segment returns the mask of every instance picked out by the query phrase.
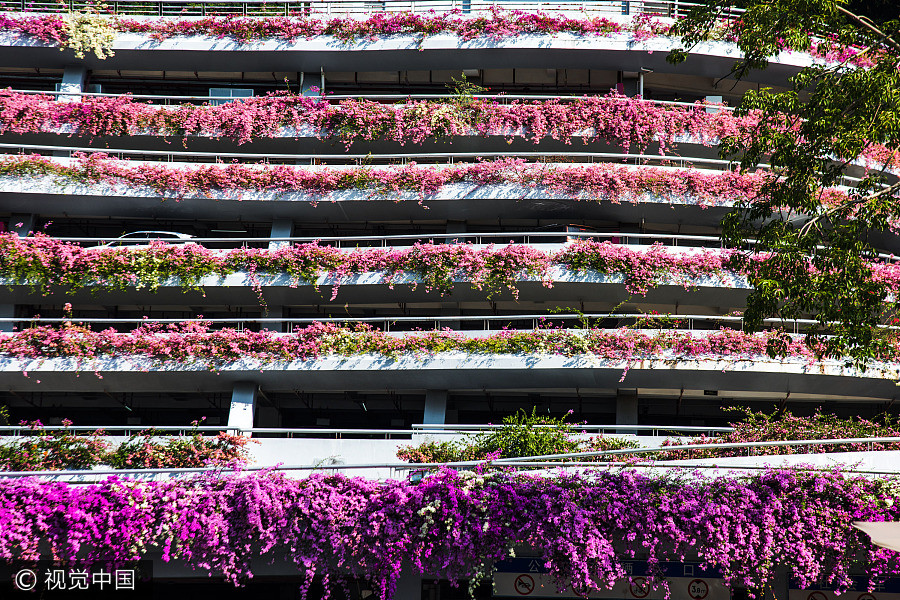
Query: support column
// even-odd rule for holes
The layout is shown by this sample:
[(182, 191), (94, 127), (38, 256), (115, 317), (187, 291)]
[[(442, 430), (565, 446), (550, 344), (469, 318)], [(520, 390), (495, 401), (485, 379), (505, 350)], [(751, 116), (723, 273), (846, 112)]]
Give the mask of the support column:
[[(616, 425), (634, 425), (638, 424), (638, 396), (637, 389), (628, 389), (618, 388), (616, 398)], [(619, 433), (636, 433), (636, 430), (632, 431), (623, 430)]]
[[(79, 94), (85, 92), (88, 70), (82, 66), (69, 66), (64, 69), (63, 76), (59, 91)], [(71, 96), (59, 95), (58, 100), (65, 102), (81, 102), (82, 96)]]
[(300, 74), (300, 79), (301, 95), (306, 96), (319, 96), (323, 94), (325, 86), (324, 70), (323, 68), (318, 72), (304, 72)]
[(254, 425), (254, 419), (258, 386), (257, 382), (247, 381), (241, 381), (234, 384), (228, 419), (228, 428), (251, 429)]
[[(292, 219), (283, 218), (273, 220), (270, 232), (270, 237), (291, 237), (293, 234), (294, 224)], [(275, 250), (290, 245), (290, 242), (284, 241), (270, 241), (268, 248), (270, 250)]]
[(426, 390), (423, 424), (445, 424), (448, 395), (448, 390)]

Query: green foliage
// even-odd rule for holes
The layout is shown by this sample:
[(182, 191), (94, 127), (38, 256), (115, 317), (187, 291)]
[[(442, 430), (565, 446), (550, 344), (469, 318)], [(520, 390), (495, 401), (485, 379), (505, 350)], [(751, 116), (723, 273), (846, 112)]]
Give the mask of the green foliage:
[[(893, 336), (880, 327), (896, 319), (896, 305), (883, 284), (873, 280), (870, 262), (878, 254), (871, 241), (895, 228), (900, 219), (900, 187), (889, 171), (900, 165), (900, 21), (894, 20), (875, 24), (847, 10), (841, 0), (705, 0), (673, 28), (681, 36), (685, 47), (671, 53), (670, 62), (685, 61), (689, 48), (705, 39), (730, 8), (744, 9), (735, 39), (744, 56), (732, 70), (737, 78), (766, 65), (766, 61), (786, 48), (813, 50), (823, 58), (791, 78), (791, 88), (783, 91), (766, 88), (746, 92), (737, 115), (759, 112), (763, 117), (753, 135), (723, 140), (722, 156), (739, 162), (742, 169), (750, 170), (765, 162), (778, 177), (770, 179), (757, 198), (744, 198), (723, 222), (725, 241), (736, 246), (756, 238), (759, 250), (775, 255), (749, 278), (754, 287), (744, 316), (747, 328), (759, 329), (766, 317), (811, 318), (817, 322), (804, 332), (824, 356), (851, 356), (858, 365), (875, 356), (891, 343)], [(850, 200), (834, 203), (826, 202), (825, 187), (851, 184)], [(859, 158), (870, 161), (858, 182), (843, 177), (860, 173)], [(773, 344), (768, 351), (778, 354), (778, 344)], [(873, 154), (877, 143), (887, 148)]]
[[(681, 438), (671, 438), (664, 441), (663, 446), (680, 445), (685, 443), (698, 445), (698, 449), (663, 452), (652, 457), (657, 460), (689, 459), (745, 455), (749, 449), (703, 449), (706, 444), (804, 440), (846, 439), (882, 437), (900, 437), (900, 418), (885, 414), (874, 420), (868, 420), (857, 417), (843, 418), (821, 412), (821, 407), (810, 417), (795, 416), (788, 410), (774, 410), (768, 413), (763, 411), (756, 412), (744, 407), (728, 407), (723, 410), (741, 413), (741, 420), (731, 423), (735, 431), (712, 437), (703, 436), (686, 441)], [(754, 448), (748, 451), (757, 455), (778, 455), (900, 449), (900, 443), (851, 443), (828, 445), (764, 447)]]
[(505, 458), (574, 452), (578, 446), (578, 442), (571, 439), (572, 425), (566, 422), (567, 415), (559, 418), (537, 414), (535, 406), (530, 414), (521, 409), (514, 414), (503, 418), (501, 428), (478, 434), (473, 441), (473, 445), (479, 455)]
[(196, 428), (199, 422), (193, 422), (194, 428), (189, 436), (170, 436), (151, 429), (132, 435), (124, 442), (113, 446), (103, 429), (82, 435), (69, 430), (70, 421), (64, 420), (65, 430), (46, 430), (38, 420), (30, 425), (31, 430), (28, 434), (0, 444), (0, 470), (19, 471), (82, 469), (105, 465), (115, 469), (199, 467), (209, 465), (226, 465), (246, 462), (248, 458), (246, 447), (248, 438), (221, 433), (217, 436), (202, 436)]
[[(571, 412), (560, 418), (537, 414), (537, 409), (533, 408), (531, 414), (522, 409), (514, 414), (503, 418), (501, 427), (465, 437), (458, 441), (428, 442), (415, 446), (400, 447), (397, 454), (398, 458), (415, 463), (440, 463), (464, 461), (474, 461), (588, 451), (611, 450), (639, 447), (635, 441), (623, 438), (599, 436), (587, 437), (579, 436), (575, 425), (566, 421)], [(604, 456), (599, 458), (585, 460), (607, 460)]]

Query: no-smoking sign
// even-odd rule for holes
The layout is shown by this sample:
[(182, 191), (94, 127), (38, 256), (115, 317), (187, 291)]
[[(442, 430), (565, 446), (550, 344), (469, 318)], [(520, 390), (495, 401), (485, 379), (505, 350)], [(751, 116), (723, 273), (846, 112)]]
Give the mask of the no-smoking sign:
[(706, 581), (699, 579), (694, 579), (688, 583), (688, 595), (694, 600), (703, 600), (709, 595), (709, 587)]
[(514, 583), (514, 588), (517, 593), (524, 596), (530, 595), (535, 590), (535, 582), (532, 576), (526, 574), (522, 574), (517, 576)]
[(634, 577), (630, 584), (629, 591), (634, 598), (642, 599), (648, 596), (650, 591), (650, 583), (643, 577)]

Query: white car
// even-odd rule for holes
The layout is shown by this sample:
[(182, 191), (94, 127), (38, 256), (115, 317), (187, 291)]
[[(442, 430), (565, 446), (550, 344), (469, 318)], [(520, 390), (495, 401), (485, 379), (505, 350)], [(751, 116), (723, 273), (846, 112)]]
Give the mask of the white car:
[(125, 234), (115, 239), (95, 247), (95, 249), (113, 247), (149, 247), (151, 241), (157, 241), (164, 242), (168, 244), (181, 244), (190, 243), (194, 236), (180, 233), (164, 231), (137, 231)]

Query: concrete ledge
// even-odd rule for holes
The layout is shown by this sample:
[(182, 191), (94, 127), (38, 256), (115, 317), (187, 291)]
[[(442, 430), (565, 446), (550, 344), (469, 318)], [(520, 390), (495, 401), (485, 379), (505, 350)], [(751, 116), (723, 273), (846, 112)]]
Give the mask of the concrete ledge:
[[(398, 35), (371, 41), (361, 39), (349, 44), (328, 36), (293, 40), (269, 40), (243, 43), (233, 39), (198, 36), (175, 37), (157, 42), (147, 34), (119, 34), (113, 46), (115, 55), (102, 61), (90, 54), (78, 62), (92, 69), (124, 69), (179, 70), (189, 63), (194, 70), (255, 71), (262, 64), (272, 71), (362, 71), (460, 69), (476, 64), (483, 68), (580, 68), (636, 71), (643, 67), (658, 73), (679, 72), (708, 77), (719, 77), (728, 72), (739, 56), (736, 45), (724, 42), (705, 42), (695, 47), (687, 67), (673, 66), (666, 62), (666, 54), (676, 43), (672, 38), (658, 37), (639, 41), (629, 32), (600, 37), (581, 36), (565, 33), (551, 35), (531, 34), (496, 40), (482, 37), (465, 42), (454, 35)], [(6, 48), (0, 55), (0, 64), (8, 66), (28, 65), (60, 68), (75, 61), (73, 50), (60, 52), (58, 48), (12, 32), (5, 32), (0, 35), (0, 45)], [(753, 72), (752, 81), (772, 85), (787, 85), (787, 79), (800, 69), (815, 62), (811, 55), (784, 51), (772, 60), (766, 70)]]
[(482, 355), (453, 352), (428, 356), (407, 354), (394, 358), (366, 354), (348, 357), (330, 355), (315, 360), (271, 361), (247, 359), (210, 365), (202, 363), (161, 362), (142, 357), (102, 358), (80, 361), (73, 358), (36, 359), (0, 358), (0, 387), (13, 391), (173, 391), (230, 391), (234, 382), (253, 379), (265, 390), (343, 391), (447, 389), (451, 391), (516, 390), (533, 388), (614, 390), (622, 385), (641, 388), (668, 389), (716, 389), (726, 398), (731, 390), (843, 396), (853, 399), (889, 400), (897, 396), (897, 365), (876, 365), (863, 372), (834, 360), (812, 363), (799, 359), (775, 360), (760, 356), (752, 360), (716, 359), (678, 359), (666, 353), (655, 359), (634, 361), (610, 360), (583, 355), (569, 357), (549, 354), (515, 355)]

